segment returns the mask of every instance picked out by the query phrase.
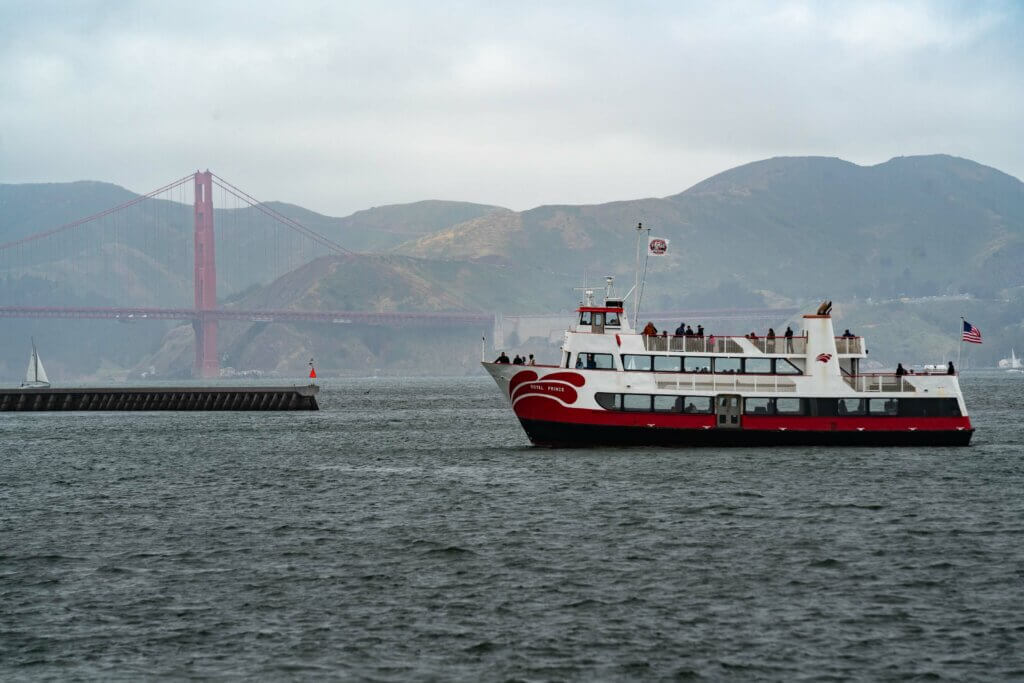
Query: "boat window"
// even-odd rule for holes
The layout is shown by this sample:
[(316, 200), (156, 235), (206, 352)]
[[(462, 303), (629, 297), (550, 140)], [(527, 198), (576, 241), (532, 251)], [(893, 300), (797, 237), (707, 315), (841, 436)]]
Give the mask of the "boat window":
[(684, 372), (697, 373), (709, 373), (711, 370), (711, 359), (708, 357), (692, 356), (683, 357), (683, 364)]
[(808, 400), (811, 416), (834, 417), (837, 413), (837, 400), (828, 398), (813, 398)]
[(595, 394), (595, 399), (599, 406), (607, 410), (621, 410), (621, 395), (619, 394), (599, 392)]
[(623, 394), (622, 401), (623, 410), (632, 411), (651, 411), (651, 401), (652, 397), (650, 395), (630, 394)]
[(578, 353), (575, 367), (581, 369), (600, 369), (605, 370), (614, 369), (614, 363), (612, 354), (592, 353)]
[(678, 356), (654, 356), (654, 364), (653, 369), (657, 372), (680, 372), (682, 357)]
[(798, 398), (775, 398), (775, 412), (780, 415), (799, 415), (803, 414), (802, 405), (802, 399)]
[(753, 398), (745, 398), (745, 414), (762, 414), (766, 415), (772, 413), (771, 406), (771, 398), (764, 398), (757, 397)]
[(898, 415), (909, 417), (959, 417), (961, 413), (956, 398), (938, 398), (918, 399), (899, 399)]
[(589, 311), (585, 311), (580, 313), (580, 321), (579, 321), (581, 325), (592, 325), (592, 313)]
[(729, 374), (742, 373), (742, 358), (714, 358), (714, 373), (727, 373)]
[(621, 326), (618, 312), (606, 312), (606, 318), (605, 323), (606, 327), (616, 327)]
[(751, 374), (772, 374), (772, 359), (768, 358), (747, 358), (745, 361), (745, 372)]
[(881, 398), (869, 399), (869, 414), (876, 416), (894, 416), (898, 414), (898, 400), (894, 398), (883, 399)]
[(693, 414), (702, 413), (711, 413), (713, 408), (711, 396), (688, 396), (684, 398), (684, 412)]
[(622, 361), (624, 370), (639, 371), (650, 371), (652, 366), (651, 356), (645, 355), (635, 355), (623, 354)]
[(682, 396), (660, 395), (653, 396), (653, 407), (655, 412), (682, 412)]
[(861, 415), (865, 414), (865, 399), (847, 398), (839, 398), (837, 404), (837, 411), (839, 416), (850, 415)]
[(787, 359), (776, 358), (778, 359), (774, 359), (775, 367), (775, 374), (786, 375), (798, 375), (803, 374), (801, 370)]

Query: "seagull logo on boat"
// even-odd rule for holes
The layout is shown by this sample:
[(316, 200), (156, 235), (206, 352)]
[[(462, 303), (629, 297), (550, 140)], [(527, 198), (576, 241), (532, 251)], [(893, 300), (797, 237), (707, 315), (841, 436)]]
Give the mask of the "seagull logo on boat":
[(827, 363), (832, 357), (832, 355), (827, 353), (821, 353), (816, 357), (818, 362)]

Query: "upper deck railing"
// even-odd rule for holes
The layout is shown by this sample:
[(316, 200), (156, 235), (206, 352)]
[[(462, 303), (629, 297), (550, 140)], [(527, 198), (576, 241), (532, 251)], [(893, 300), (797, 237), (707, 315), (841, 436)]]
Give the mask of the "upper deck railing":
[(863, 337), (836, 337), (835, 341), (838, 354), (863, 354), (864, 345), (863, 341)]
[[(889, 373), (872, 373), (874, 374), (844, 375), (843, 379), (855, 390), (859, 392), (914, 392), (918, 391), (913, 382), (915, 377), (929, 376), (928, 372), (920, 375), (906, 375), (900, 376)], [(930, 373), (932, 376), (946, 374), (944, 373)]]
[(807, 337), (803, 336), (787, 338), (779, 337), (772, 339), (729, 336), (699, 336), (641, 335), (645, 350), (687, 353), (717, 353), (740, 354), (750, 352), (751, 347), (763, 354), (804, 355), (806, 351)]

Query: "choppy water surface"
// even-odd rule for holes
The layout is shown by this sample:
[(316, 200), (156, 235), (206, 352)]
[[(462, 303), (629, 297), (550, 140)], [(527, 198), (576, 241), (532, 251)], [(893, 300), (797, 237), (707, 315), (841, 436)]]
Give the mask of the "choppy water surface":
[(0, 420), (0, 678), (202, 677), (413, 679), (550, 679), (882, 677), (1024, 677), (1024, 379), (995, 374), (963, 378), (978, 433), (969, 449), (547, 450), (531, 448), (490, 379), (343, 380), (324, 387), (321, 413), (3, 414)]

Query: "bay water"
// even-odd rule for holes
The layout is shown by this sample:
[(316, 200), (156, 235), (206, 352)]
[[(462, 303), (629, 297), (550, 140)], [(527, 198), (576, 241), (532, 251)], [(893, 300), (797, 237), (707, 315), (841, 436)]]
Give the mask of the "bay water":
[(330, 380), (323, 383), (320, 413), (0, 413), (0, 679), (9, 680), (204, 678), (407, 680), (550, 680), (883, 678), (1024, 678), (1024, 377), (990, 372), (961, 378), (977, 432), (971, 448), (775, 449), (541, 449), (531, 447), (503, 397), (488, 377)]

